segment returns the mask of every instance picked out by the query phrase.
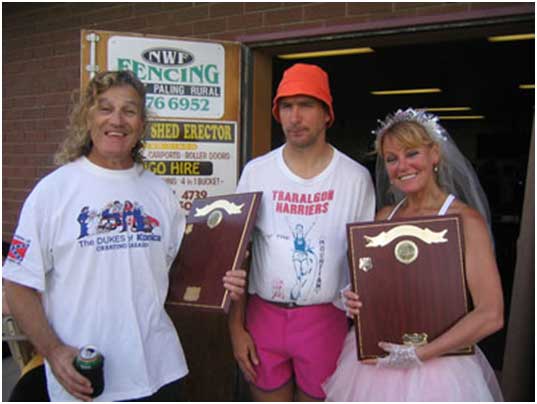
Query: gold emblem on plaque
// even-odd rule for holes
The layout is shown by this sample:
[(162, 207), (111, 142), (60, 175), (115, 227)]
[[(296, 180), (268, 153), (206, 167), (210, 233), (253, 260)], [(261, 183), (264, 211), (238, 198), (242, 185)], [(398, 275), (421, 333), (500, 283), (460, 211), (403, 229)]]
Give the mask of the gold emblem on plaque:
[(219, 225), (222, 221), (223, 219), (223, 215), (221, 211), (220, 210), (216, 210), (212, 212), (208, 215), (207, 222), (208, 227), (212, 229)]
[(187, 224), (186, 228), (185, 229), (185, 234), (187, 235), (191, 233), (193, 229), (193, 224)]
[(400, 262), (404, 264), (409, 264), (415, 261), (419, 254), (419, 250), (417, 246), (413, 241), (409, 240), (403, 240), (396, 244), (394, 251), (396, 259)]
[(428, 335), (425, 333), (405, 333), (402, 337), (402, 341), (404, 345), (417, 347), (418, 346), (425, 345), (428, 341)]
[(371, 258), (369, 257), (360, 257), (359, 260), (359, 269), (364, 270), (362, 271), (367, 272), (372, 269), (373, 269), (373, 263)]
[(187, 286), (185, 293), (183, 297), (183, 300), (189, 302), (194, 302), (199, 300), (201, 291), (201, 287), (199, 287), (189, 286), (188, 288)]

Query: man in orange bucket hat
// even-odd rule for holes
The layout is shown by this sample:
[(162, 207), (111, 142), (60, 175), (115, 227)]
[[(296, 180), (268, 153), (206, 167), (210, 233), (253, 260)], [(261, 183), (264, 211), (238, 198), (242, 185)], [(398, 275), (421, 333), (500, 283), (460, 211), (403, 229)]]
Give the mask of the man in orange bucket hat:
[(248, 292), (240, 301), (233, 303), (229, 318), (230, 330), (235, 357), (250, 387), (253, 400), (261, 401), (320, 401), (326, 398), (320, 384), (334, 371), (349, 326), (344, 311), (333, 304), (339, 301), (339, 292), (348, 282), (346, 223), (373, 220), (375, 201), (373, 185), (368, 170), (326, 142), (326, 131), (335, 121), (328, 74), (316, 65), (297, 63), (284, 72), (273, 101), (272, 115), (281, 124), (286, 140), (284, 145), (248, 163), (242, 173), (236, 192), (263, 191), (263, 196), (254, 234)]
[(281, 98), (286, 97), (300, 95), (308, 95), (324, 103), (330, 118), (327, 128), (333, 125), (335, 117), (332, 104), (332, 97), (330, 91), (328, 74), (322, 69), (315, 65), (297, 63), (285, 71), (282, 79), (278, 87), (277, 93), (273, 100), (273, 105), (272, 112), (275, 119), (280, 122), (278, 102)]

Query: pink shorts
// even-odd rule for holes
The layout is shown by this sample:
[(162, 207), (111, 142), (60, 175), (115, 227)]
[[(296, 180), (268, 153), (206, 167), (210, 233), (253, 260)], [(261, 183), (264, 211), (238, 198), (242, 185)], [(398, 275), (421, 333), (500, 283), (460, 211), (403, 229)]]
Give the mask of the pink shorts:
[(334, 372), (348, 329), (347, 319), (344, 313), (331, 304), (324, 304), (292, 308), (286, 308), (280, 307), (263, 300), (255, 295), (250, 295), (246, 315), (246, 326), (254, 341), (260, 363), (255, 369), (257, 376), (254, 384), (260, 389), (266, 391), (276, 390), (287, 384), (294, 376), (297, 385), (300, 390), (315, 399), (324, 399), (325, 395), (321, 387), (326, 378)]

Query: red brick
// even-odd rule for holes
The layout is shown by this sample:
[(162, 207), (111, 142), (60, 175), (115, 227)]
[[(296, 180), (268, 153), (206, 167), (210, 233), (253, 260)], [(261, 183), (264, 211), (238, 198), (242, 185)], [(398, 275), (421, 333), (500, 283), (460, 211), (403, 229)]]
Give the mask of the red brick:
[(197, 6), (180, 10), (180, 11), (174, 13), (174, 20), (176, 24), (181, 24), (186, 22), (190, 22), (207, 19), (209, 16), (209, 9), (208, 5), (200, 5), (202, 6)]
[(304, 6), (312, 4), (311, 2), (283, 2), (285, 3), (280, 3), (282, 4), (282, 8), (287, 8), (300, 6)]
[(248, 2), (244, 4), (245, 12), (249, 13), (250, 12), (256, 12), (282, 8), (281, 7), (283, 3), (257, 2)]
[(432, 5), (440, 5), (445, 4), (447, 3), (435, 2), (394, 2), (393, 5), (393, 10), (404, 10), (413, 9), (415, 10), (422, 7), (428, 7)]
[(40, 153), (38, 154), (43, 154), (51, 156), (57, 152), (58, 150), (58, 144), (54, 143), (43, 143), (39, 145), (39, 147), (35, 150)]
[(324, 28), (325, 25), (324, 22), (299, 22), (291, 24), (286, 24), (282, 26), (282, 29), (286, 31), (292, 31), (311, 30), (315, 29)]
[(244, 3), (232, 2), (234, 3), (226, 3), (214, 3), (209, 6), (209, 17), (211, 18), (226, 17), (240, 15), (244, 14)]
[(449, 13), (453, 13), (464, 12), (468, 11), (468, 5), (460, 5), (452, 4), (450, 5), (442, 5), (427, 7), (420, 8), (416, 9), (416, 15), (420, 16), (429, 15), (441, 15)]
[(161, 13), (166, 11), (166, 5), (162, 3), (152, 2), (149, 3), (145, 2), (138, 3), (132, 3), (132, 12), (134, 16), (139, 16), (144, 17), (148, 15), (148, 14)]
[(304, 7), (304, 20), (319, 20), (324, 19), (324, 20), (337, 17), (341, 17), (345, 16), (346, 10), (346, 3), (335, 3), (320, 3), (313, 5)]
[(168, 27), (163, 27), (159, 32), (160, 35), (165, 35), (183, 37), (188, 37), (194, 35), (194, 25), (197, 23), (184, 23), (178, 24), (176, 22)]
[(3, 30), (4, 40), (8, 39), (18, 38), (18, 37), (31, 35), (36, 32), (35, 25), (31, 24), (18, 24), (9, 18), (10, 25), (8, 26), (4, 23)]
[(76, 41), (62, 42), (55, 45), (53, 54), (56, 56), (60, 55), (75, 54), (79, 54), (80, 50), (80, 41), (78, 40)]
[(97, 24), (101, 24), (116, 20), (132, 17), (133, 13), (132, 5), (129, 3), (119, 3), (122, 5), (108, 5), (103, 7), (103, 9), (98, 9), (96, 10), (92, 8), (92, 10), (82, 14), (82, 25)]
[[(44, 45), (46, 46), (41, 46), (33, 47), (32, 50), (32, 59), (39, 59), (41, 58), (50, 57), (54, 55), (54, 46), (52, 45)], [(60, 47), (62, 46), (61, 44)]]
[(114, 31), (125, 32), (139, 32), (148, 26), (147, 18), (149, 18), (152, 16), (139, 16), (135, 17), (121, 20), (113, 23), (114, 27)]
[(39, 120), (44, 118), (43, 110), (40, 107), (36, 108), (13, 109), (5, 111), (4, 119), (9, 120), (21, 121), (22, 120)]
[[(7, 165), (3, 167), (3, 177), (24, 178), (34, 178), (36, 175), (36, 171), (35, 167), (24, 167), (12, 165), (6, 167)], [(3, 198), (6, 198), (6, 195), (4, 193)]]
[(325, 27), (335, 26), (348, 25), (365, 23), (365, 22), (369, 21), (369, 16), (367, 15), (357, 15), (359, 16), (355, 16), (340, 18), (331, 19), (325, 22)]
[[(33, 164), (29, 160), (27, 155), (21, 154), (15, 154), (11, 153), (11, 154), (6, 153), (3, 157), (3, 163), (4, 165), (12, 168), (16, 168), (16, 172), (12, 175), (15, 177), (19, 177), (24, 176), (21, 171), (21, 167), (28, 168), (28, 164)], [(35, 167), (29, 167), (33, 169)]]
[(237, 38), (245, 34), (247, 32), (244, 30), (237, 30), (229, 31), (229, 30), (224, 33), (218, 33), (210, 34), (207, 39), (218, 41), (237, 41)]
[[(144, 22), (147, 27), (154, 27), (167, 26), (175, 22), (175, 17), (173, 13), (160, 13), (146, 16)], [(129, 20), (125, 20), (125, 22), (129, 23)]]
[[(535, 8), (535, 3), (533, 2), (485, 2), (483, 3), (474, 2), (470, 3), (466, 3), (464, 4), (468, 4), (469, 9), (473, 10), (484, 9), (493, 9), (500, 8), (517, 6), (522, 4), (527, 5), (531, 5)], [(451, 4), (453, 3), (449, 3), (447, 4)]]
[(31, 153), (35, 151), (35, 145), (33, 144), (8, 143), (7, 143), (3, 145), (5, 154), (9, 154), (18, 155), (27, 154)]
[(80, 55), (73, 53), (74, 54), (62, 55), (54, 56), (47, 58), (40, 62), (39, 66), (40, 70), (52, 69), (56, 70), (61, 68), (65, 66), (74, 65), (78, 64), (80, 61)]
[(201, 35), (211, 33), (220, 32), (224, 32), (226, 29), (226, 18), (220, 18), (218, 19), (214, 19), (199, 21), (193, 26), (194, 31), (194, 35)]
[(6, 200), (4, 197), (2, 201), (3, 216), (4, 224), (3, 222), (3, 227), (5, 227), (6, 220), (8, 217), (11, 218), (11, 223), (15, 223), (18, 218), (19, 213), (21, 206), (21, 205), (20, 201), (16, 201)]
[(81, 38), (81, 33), (80, 31), (81, 27), (77, 27), (74, 29), (64, 30), (51, 33), (50, 36), (51, 40), (55, 42), (67, 41), (80, 42)]
[(23, 132), (23, 137), (22, 141), (29, 143), (35, 143), (40, 144), (46, 141), (47, 139), (47, 135), (45, 132), (33, 131)]
[(280, 26), (272, 26), (270, 27), (264, 27), (249, 29), (247, 33), (249, 35), (258, 35), (276, 33), (283, 31), (285, 31), (285, 29)]
[(395, 11), (391, 13), (381, 13), (373, 14), (369, 15), (369, 21), (377, 21), (386, 20), (401, 19), (415, 17), (416, 15), (416, 10), (412, 9), (407, 9), (409, 10), (405, 10)]
[(77, 13), (77, 6), (72, 4), (62, 4), (58, 3), (52, 6), (48, 6), (46, 9), (48, 19), (63, 20), (67, 20), (72, 19), (81, 15)]
[(5, 189), (20, 190), (32, 189), (35, 185), (36, 183), (35, 179), (23, 178), (14, 178), (6, 177), (8, 178), (4, 178), (3, 183)]
[[(76, 27), (80, 28), (84, 24), (81, 16), (72, 16), (65, 19), (44, 21), (38, 20), (36, 24), (35, 32), (39, 34), (40, 33), (45, 32), (62, 31)], [(45, 35), (44, 37), (38, 38), (39, 43), (43, 43), (47, 40)]]
[(349, 15), (362, 14), (366, 14), (382, 12), (391, 12), (393, 9), (392, 3), (366, 2), (368, 3), (360, 2), (354, 3), (347, 3), (347, 14)]
[(8, 229), (3, 230), (2, 235), (2, 240), (4, 241), (8, 241), (12, 239), (14, 233), (14, 229), (15, 225), (11, 222), (4, 221), (4, 226), (2, 227), (8, 227)]
[(299, 21), (303, 21), (303, 7), (296, 7), (298, 8), (286, 9), (282, 10), (265, 12), (264, 15), (264, 24), (265, 26), (282, 24), (295, 22)]
[(246, 29), (254, 27), (259, 27), (263, 25), (263, 15), (260, 13), (250, 13), (252, 14), (247, 14), (240, 16), (228, 17), (228, 30)]
[(3, 198), (4, 198), (8, 201), (24, 201), (27, 197), (31, 190), (29, 189), (23, 189), (19, 190), (6, 190), (3, 194)]
[(14, 48), (10, 49), (5, 49), (5, 52), (3, 60), (9, 60), (28, 61), (33, 58), (33, 54), (32, 49), (28, 48)]
[(44, 117), (51, 118), (60, 118), (65, 119), (68, 115), (70, 110), (70, 106), (66, 105), (59, 105), (55, 106), (47, 105), (42, 108), (43, 114)]
[(38, 178), (42, 178), (49, 174), (57, 168), (57, 167), (52, 164), (52, 160), (51, 163), (49, 165), (40, 167), (37, 168), (37, 176)]
[(67, 122), (67, 117), (63, 118), (57, 119), (46, 119), (42, 120), (41, 125), (42, 123), (42, 128), (47, 130), (54, 129), (62, 128), (66, 126)]

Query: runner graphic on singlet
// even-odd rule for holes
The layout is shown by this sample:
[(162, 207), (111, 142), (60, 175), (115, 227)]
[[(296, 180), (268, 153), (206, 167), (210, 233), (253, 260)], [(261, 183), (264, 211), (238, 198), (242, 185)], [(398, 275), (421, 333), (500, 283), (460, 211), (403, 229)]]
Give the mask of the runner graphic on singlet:
[(290, 227), (293, 238), (293, 244), (294, 248), (292, 254), (292, 259), (296, 277), (296, 284), (291, 288), (290, 299), (295, 301), (306, 298), (311, 292), (316, 283), (319, 269), (318, 258), (314, 250), (305, 238), (315, 225), (315, 221), (305, 233), (303, 224), (297, 224), (294, 230)]

